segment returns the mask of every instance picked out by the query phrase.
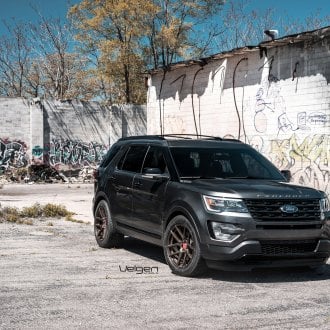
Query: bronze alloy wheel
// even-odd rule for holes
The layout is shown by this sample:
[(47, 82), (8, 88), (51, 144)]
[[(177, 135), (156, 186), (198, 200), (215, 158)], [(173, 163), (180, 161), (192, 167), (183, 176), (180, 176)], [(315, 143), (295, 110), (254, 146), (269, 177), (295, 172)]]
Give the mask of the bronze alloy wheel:
[(200, 244), (193, 224), (183, 215), (178, 215), (171, 220), (166, 229), (164, 235), (164, 252), (166, 260), (173, 273), (183, 276), (194, 276), (199, 275), (205, 271), (207, 267), (204, 260), (201, 255)]
[(190, 263), (192, 259), (195, 252), (194, 242), (192, 234), (189, 229), (184, 225), (175, 225), (170, 231), (167, 248), (169, 257), (174, 265), (179, 268), (183, 268), (187, 267)]
[(94, 214), (94, 232), (96, 240), (99, 246), (106, 248), (118, 247), (122, 244), (124, 239), (124, 234), (118, 233), (112, 220), (110, 211), (108, 203), (104, 200), (101, 200), (97, 205)]
[(101, 204), (102, 205), (99, 204), (95, 212), (95, 235), (98, 240), (103, 241), (105, 238), (106, 233), (108, 224), (108, 218), (107, 211), (105, 205)]

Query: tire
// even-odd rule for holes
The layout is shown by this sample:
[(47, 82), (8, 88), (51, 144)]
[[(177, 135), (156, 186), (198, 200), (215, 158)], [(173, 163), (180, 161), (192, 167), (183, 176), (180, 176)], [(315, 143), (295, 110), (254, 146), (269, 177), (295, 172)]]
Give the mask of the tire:
[(192, 277), (200, 275), (206, 271), (207, 267), (204, 260), (201, 256), (200, 244), (195, 229), (186, 217), (179, 215), (170, 221), (164, 233), (163, 248), (166, 261), (173, 273), (181, 276)]
[(120, 247), (124, 240), (124, 235), (116, 231), (115, 227), (111, 218), (110, 210), (108, 204), (105, 200), (101, 200), (98, 204), (95, 210), (94, 215), (94, 234), (98, 245), (103, 248), (107, 248)]

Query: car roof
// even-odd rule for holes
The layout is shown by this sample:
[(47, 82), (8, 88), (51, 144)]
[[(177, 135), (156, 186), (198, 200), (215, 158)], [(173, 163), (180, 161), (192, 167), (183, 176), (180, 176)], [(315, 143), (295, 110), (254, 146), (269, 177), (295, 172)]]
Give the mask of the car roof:
[(202, 135), (182, 134), (170, 134), (168, 135), (146, 135), (126, 137), (119, 139), (118, 142), (125, 143), (137, 143), (141, 144), (148, 143), (154, 143), (160, 145), (172, 147), (219, 147), (219, 145), (224, 146), (245, 145), (244, 143), (239, 140), (233, 139), (226, 139), (218, 137)]

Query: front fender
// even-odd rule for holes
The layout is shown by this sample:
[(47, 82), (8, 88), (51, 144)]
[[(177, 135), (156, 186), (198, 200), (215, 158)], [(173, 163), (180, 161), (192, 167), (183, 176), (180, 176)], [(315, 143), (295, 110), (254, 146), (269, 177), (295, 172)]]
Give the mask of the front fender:
[(195, 229), (200, 242), (201, 242), (202, 237), (201, 232), (203, 230), (203, 226), (202, 225), (198, 219), (198, 216), (192, 207), (186, 202), (182, 200), (177, 200), (179, 201), (175, 201), (169, 206), (162, 223), (162, 232), (164, 233), (166, 228), (168, 224), (174, 217), (178, 215), (182, 215), (186, 217), (194, 227)]

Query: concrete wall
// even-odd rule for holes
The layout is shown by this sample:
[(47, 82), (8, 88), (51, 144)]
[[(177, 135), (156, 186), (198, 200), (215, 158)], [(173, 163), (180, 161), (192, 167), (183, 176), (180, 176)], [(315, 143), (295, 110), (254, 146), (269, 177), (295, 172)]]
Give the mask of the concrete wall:
[(0, 172), (12, 168), (19, 168), (27, 166), (30, 158), (28, 149), (31, 144), (31, 121), (28, 101), (24, 99), (1, 98), (0, 101)]
[(26, 167), (30, 164), (49, 164), (59, 170), (78, 169), (87, 166), (94, 166), (98, 164), (109, 146), (119, 138), (125, 136), (146, 134), (146, 106), (115, 106), (109, 107), (103, 106), (96, 102), (65, 101), (47, 100), (35, 103), (31, 100), (16, 98), (0, 98), (0, 172), (16, 168)]
[(145, 107), (141, 106), (114, 106), (110, 108), (100, 105), (96, 102), (72, 102), (49, 101), (43, 102), (44, 110), (44, 139), (45, 150), (44, 154), (48, 157), (47, 161), (53, 166), (60, 169), (80, 168), (86, 166), (93, 166), (99, 163), (107, 149), (119, 138), (126, 136), (139, 135), (146, 134), (146, 114)]
[(202, 66), (197, 64), (175, 68), (165, 73), (161, 72), (152, 74), (149, 81), (148, 108), (148, 134), (169, 133), (194, 133), (238, 138), (250, 144), (263, 153), (281, 169), (288, 169), (292, 171), (294, 182), (322, 189), (330, 192), (330, 39), (328, 34), (314, 40), (274, 47), (261, 55), (259, 49), (249, 50), (242, 54), (211, 61)]

